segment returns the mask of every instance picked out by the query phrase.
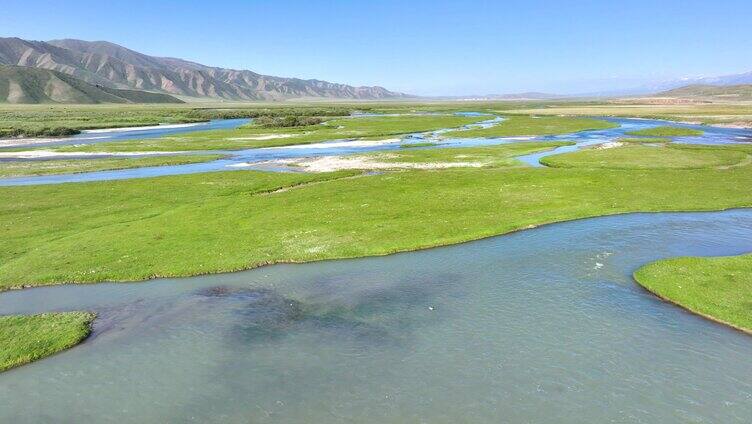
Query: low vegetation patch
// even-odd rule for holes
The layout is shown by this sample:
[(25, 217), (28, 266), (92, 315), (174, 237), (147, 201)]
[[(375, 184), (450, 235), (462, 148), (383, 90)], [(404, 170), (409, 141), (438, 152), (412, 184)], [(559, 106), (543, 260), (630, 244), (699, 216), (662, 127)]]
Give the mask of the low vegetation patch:
[(648, 290), (689, 310), (752, 333), (752, 254), (732, 257), (685, 257), (662, 260), (644, 266), (636, 271), (634, 275), (637, 282)]
[(91, 323), (95, 315), (84, 312), (65, 312), (33, 315), (0, 316), (0, 372), (53, 354), (76, 345), (89, 335)]
[(324, 120), (324, 118), (307, 116), (299, 116), (291, 115), (293, 116), (273, 117), (259, 117), (254, 120), (254, 124), (260, 127), (267, 128), (276, 128), (297, 127), (321, 124)]
[[(200, 122), (216, 119), (286, 117), (347, 116), (356, 108), (347, 106), (316, 106), (304, 105), (292, 107), (251, 107), (245, 106), (197, 107), (189, 105), (100, 105), (96, 106), (76, 105), (0, 105), (0, 137), (19, 137), (66, 136), (76, 134), (85, 129), (92, 129), (156, 125), (166, 123), (185, 123)], [(358, 109), (371, 109), (367, 104)]]

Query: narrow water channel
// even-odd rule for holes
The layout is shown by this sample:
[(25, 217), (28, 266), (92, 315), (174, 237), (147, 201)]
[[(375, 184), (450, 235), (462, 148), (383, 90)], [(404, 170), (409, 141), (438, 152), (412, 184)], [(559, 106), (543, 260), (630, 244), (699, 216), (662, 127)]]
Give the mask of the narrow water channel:
[(90, 309), (99, 313), (93, 337), (79, 347), (0, 375), (0, 423), (65, 422), (142, 422), (377, 423), (393, 422), (486, 423), (748, 423), (752, 412), (752, 338), (660, 301), (635, 285), (630, 274), (642, 264), (659, 258), (683, 255), (728, 255), (752, 251), (752, 209), (705, 213), (632, 214), (568, 222), (459, 245), (383, 257), (266, 267), (244, 272), (148, 282), (39, 288), (0, 294), (0, 315), (56, 310)]
[[(448, 130), (439, 130), (432, 133), (422, 134), (411, 134), (389, 143), (381, 143), (341, 140), (305, 145), (226, 151), (190, 152), (191, 154), (206, 153), (219, 153), (228, 154), (227, 158), (203, 163), (127, 169), (111, 171), (101, 171), (72, 174), (37, 176), (10, 178), (0, 178), (0, 186), (30, 185), (130, 179), (220, 171), (252, 169), (254, 167), (237, 166), (252, 163), (259, 163), (256, 169), (291, 172), (297, 169), (280, 166), (265, 166), (264, 162), (286, 159), (340, 155), (397, 150), (403, 142), (408, 141), (439, 137)], [(576, 150), (584, 147), (605, 143), (625, 136), (627, 132), (668, 124), (664, 121), (620, 118), (603, 118), (620, 126), (610, 129), (585, 131), (569, 134), (535, 137), (467, 138), (442, 138), (436, 146), (421, 148), (456, 148), (537, 141), (574, 141), (576, 145), (562, 147), (548, 151), (521, 156), (517, 159), (531, 166), (542, 166), (539, 161), (542, 157)], [(704, 130), (704, 135), (696, 137), (680, 137), (674, 139), (678, 143), (707, 144), (726, 144), (752, 142), (752, 130), (672, 123), (671, 125)], [(504, 120), (496, 117), (479, 124), (469, 125), (465, 128), (493, 126)], [(237, 126), (241, 120), (227, 120)], [(119, 136), (128, 137), (124, 133)]]
[(85, 130), (75, 135), (41, 143), (34, 139), (25, 139), (29, 142), (24, 144), (24, 138), (14, 142), (10, 147), (16, 148), (33, 147), (56, 147), (68, 145), (84, 145), (115, 141), (146, 139), (164, 136), (210, 130), (231, 129), (249, 123), (251, 119), (218, 119), (205, 122), (194, 123), (123, 128), (119, 128), (92, 130)]

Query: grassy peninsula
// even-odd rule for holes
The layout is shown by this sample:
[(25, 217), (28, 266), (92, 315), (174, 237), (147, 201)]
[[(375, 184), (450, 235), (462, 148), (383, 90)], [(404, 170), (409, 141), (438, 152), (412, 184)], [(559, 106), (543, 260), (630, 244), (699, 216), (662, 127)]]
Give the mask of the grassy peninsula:
[(752, 254), (730, 257), (685, 257), (662, 260), (644, 266), (636, 271), (634, 275), (636, 281), (648, 290), (665, 299), (696, 313), (752, 334)]
[(94, 318), (93, 314), (82, 312), (63, 312), (21, 316), (0, 316), (0, 372), (51, 355), (75, 345), (88, 336), (90, 332), (90, 324)]

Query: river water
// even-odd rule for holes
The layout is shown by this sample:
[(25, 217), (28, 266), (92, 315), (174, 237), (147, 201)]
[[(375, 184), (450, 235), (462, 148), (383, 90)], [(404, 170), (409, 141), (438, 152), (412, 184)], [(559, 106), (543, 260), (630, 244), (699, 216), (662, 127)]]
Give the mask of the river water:
[(638, 287), (630, 276), (637, 267), (652, 260), (681, 255), (732, 255), (752, 250), (752, 209), (705, 213), (632, 214), (568, 222), (459, 245), (382, 257), (266, 267), (244, 272), (139, 283), (47, 287), (0, 294), (0, 314), (82, 309), (97, 311), (93, 337), (80, 346), (41, 361), (0, 374), (0, 423), (64, 422), (399, 423), (606, 423), (749, 423), (752, 410), (752, 337), (713, 323), (662, 302)]
[[(393, 142), (384, 144), (345, 140), (336, 140), (317, 144), (228, 151), (190, 152), (190, 154), (219, 153), (227, 154), (227, 158), (203, 163), (69, 174), (8, 178), (0, 178), (0, 186), (50, 184), (127, 179), (221, 171), (251, 169), (255, 167), (237, 166), (252, 163), (260, 163), (255, 169), (278, 171), (295, 171), (294, 167), (266, 166), (264, 162), (305, 157), (315, 157), (397, 150), (402, 143), (439, 137), (448, 130), (441, 130), (428, 134), (411, 134)], [(539, 159), (550, 155), (573, 151), (586, 146), (605, 143), (626, 136), (627, 132), (664, 125), (667, 121), (619, 118), (603, 118), (619, 125), (617, 128), (587, 131), (561, 135), (537, 137), (463, 138), (443, 138), (437, 146), (423, 148), (455, 148), (538, 141), (574, 141), (577, 145), (561, 147), (550, 151), (521, 156), (517, 159), (531, 166), (540, 166)], [(752, 130), (674, 123), (670, 125), (703, 130), (704, 135), (696, 137), (680, 137), (673, 139), (678, 143), (705, 144), (726, 144), (752, 142)], [(211, 121), (216, 128), (230, 128), (245, 124), (247, 120)], [(485, 127), (498, 124), (503, 118), (492, 118), (479, 125), (469, 125), (464, 128)], [(162, 129), (160, 135), (172, 134), (182, 131), (195, 131), (195, 127)], [(127, 140), (132, 131), (109, 133), (117, 140)], [(147, 138), (142, 133), (137, 138)], [(103, 140), (90, 140), (97, 143)]]

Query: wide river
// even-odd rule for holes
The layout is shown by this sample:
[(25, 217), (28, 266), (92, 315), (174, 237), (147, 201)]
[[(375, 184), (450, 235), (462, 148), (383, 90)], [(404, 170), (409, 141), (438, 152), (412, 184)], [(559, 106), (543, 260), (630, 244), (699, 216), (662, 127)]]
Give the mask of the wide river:
[(97, 311), (93, 337), (83, 344), (53, 357), (0, 374), (0, 423), (80, 422), (145, 423), (150, 422), (323, 423), (749, 423), (752, 412), (752, 337), (690, 314), (645, 292), (634, 283), (630, 274), (640, 265), (659, 258), (681, 255), (728, 255), (752, 251), (752, 209), (707, 213), (631, 214), (568, 222), (453, 246), (381, 257), (266, 267), (244, 272), (139, 283), (46, 287), (0, 294), (0, 315), (78, 309)]

